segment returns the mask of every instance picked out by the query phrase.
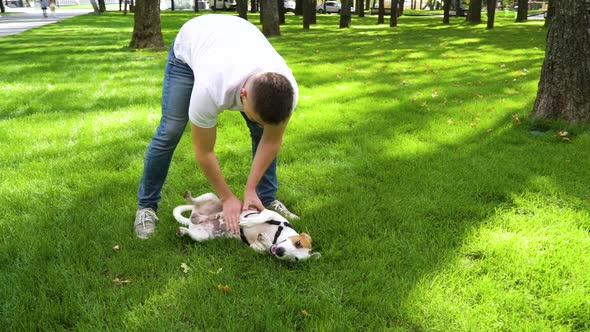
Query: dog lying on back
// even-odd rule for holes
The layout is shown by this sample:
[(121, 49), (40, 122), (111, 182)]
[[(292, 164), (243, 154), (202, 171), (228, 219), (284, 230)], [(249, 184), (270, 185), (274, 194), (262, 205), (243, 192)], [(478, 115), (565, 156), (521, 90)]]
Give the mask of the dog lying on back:
[[(190, 192), (186, 191), (184, 196), (188, 205), (180, 205), (173, 210), (173, 215), (178, 222), (187, 226), (178, 228), (176, 234), (180, 237), (187, 235), (199, 242), (219, 237), (228, 237), (239, 238), (257, 252), (267, 252), (280, 260), (293, 261), (301, 261), (313, 257), (320, 257), (320, 253), (312, 253), (312, 239), (307, 233), (297, 233), (284, 217), (273, 211), (266, 209), (262, 211), (253, 210), (243, 211), (240, 217), (240, 234), (233, 234), (226, 226), (222, 211), (222, 202), (217, 196), (211, 193), (204, 194), (196, 198), (192, 197)], [(182, 212), (191, 211), (190, 219), (183, 216)]]

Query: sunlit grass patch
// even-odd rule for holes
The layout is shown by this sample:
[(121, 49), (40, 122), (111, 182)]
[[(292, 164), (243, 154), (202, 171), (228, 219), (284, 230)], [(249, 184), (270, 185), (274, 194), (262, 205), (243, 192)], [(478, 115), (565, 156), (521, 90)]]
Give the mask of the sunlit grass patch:
[[(318, 330), (322, 331), (391, 330), (588, 330), (590, 275), (588, 259), (590, 219), (588, 179), (590, 138), (588, 125), (529, 120), (544, 55), (545, 32), (540, 21), (514, 25), (513, 18), (499, 16), (494, 30), (453, 17), (449, 26), (441, 25), (442, 17), (401, 17), (397, 28), (376, 24), (377, 17), (354, 18), (351, 29), (338, 29), (338, 15), (318, 15), (318, 24), (303, 32), (300, 16), (288, 15), (281, 36), (269, 40), (291, 66), (300, 86), (300, 99), (289, 125), (279, 157), (280, 199), (302, 217), (293, 227), (311, 234), (322, 259), (297, 265), (281, 264), (228, 238), (199, 244), (176, 238), (171, 209), (182, 203), (184, 189), (200, 194), (212, 190), (195, 163), (188, 129), (176, 150), (158, 213), (160, 219), (156, 234), (148, 241), (137, 240), (131, 232), (144, 153), (159, 121), (161, 85), (167, 51), (129, 50), (134, 16), (111, 12), (99, 16), (87, 15), (0, 39), (0, 205), (0, 326), (9, 330)], [(249, 135), (241, 115), (227, 110), (220, 118), (216, 150), (227, 181), (239, 196), (247, 178), (251, 160)], [(194, 16), (192, 12), (162, 12), (162, 30), (167, 46), (182, 24)], [(249, 13), (250, 21), (258, 24), (260, 16)]]

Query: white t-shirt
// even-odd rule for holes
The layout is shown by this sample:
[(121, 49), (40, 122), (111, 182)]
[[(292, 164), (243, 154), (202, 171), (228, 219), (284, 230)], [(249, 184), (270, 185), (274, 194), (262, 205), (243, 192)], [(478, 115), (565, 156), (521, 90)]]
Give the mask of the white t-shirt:
[(225, 110), (243, 110), (243, 106), (240, 100), (240, 91), (247, 78), (253, 74), (261, 71), (281, 73), (291, 82), (294, 92), (293, 110), (296, 104), (298, 95), (298, 87), (292, 72), (284, 60), (276, 51), (257, 27), (245, 20), (235, 16), (209, 14), (192, 19), (184, 24), (178, 34), (175, 41), (174, 50), (176, 57), (186, 63), (193, 71), (195, 81), (192, 92), (189, 109), (189, 118), (192, 123), (203, 128), (211, 128), (216, 125), (218, 115)]

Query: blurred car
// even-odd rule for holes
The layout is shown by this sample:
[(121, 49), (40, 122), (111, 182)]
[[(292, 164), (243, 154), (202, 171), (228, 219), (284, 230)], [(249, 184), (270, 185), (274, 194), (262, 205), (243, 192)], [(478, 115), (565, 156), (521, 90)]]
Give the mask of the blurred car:
[[(319, 13), (340, 13), (342, 7), (340, 2), (336, 1), (324, 1), (326, 2), (322, 4), (318, 4), (316, 7), (316, 12)], [(351, 13), (354, 12), (354, 7), (351, 6)]]
[(289, 12), (294, 13), (295, 11), (296, 5), (295, 1), (289, 0), (284, 0), (284, 7), (286, 12)]

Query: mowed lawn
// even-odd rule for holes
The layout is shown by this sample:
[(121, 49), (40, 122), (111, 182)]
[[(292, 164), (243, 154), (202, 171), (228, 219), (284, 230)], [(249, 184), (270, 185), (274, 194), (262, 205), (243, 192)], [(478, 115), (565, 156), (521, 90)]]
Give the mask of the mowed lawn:
[[(100, 16), (86, 15), (0, 39), (0, 326), (2, 330), (162, 331), (183, 330), (258, 331), (574, 331), (590, 329), (590, 187), (590, 126), (534, 121), (528, 115), (534, 102), (544, 55), (546, 31), (539, 20), (517, 25), (500, 13), (493, 31), (454, 17), (446, 27), (439, 17), (401, 17), (397, 29), (375, 24), (377, 17), (353, 18), (351, 29), (338, 29), (337, 15), (321, 15), (310, 31), (302, 31), (300, 18), (289, 14), (281, 36), (270, 40), (291, 66), (300, 85), (300, 102), (291, 120), (279, 158), (280, 199), (302, 218), (293, 227), (311, 234), (321, 259), (291, 265), (255, 253), (238, 241), (221, 239), (200, 244), (176, 237), (172, 208), (183, 203), (182, 194), (187, 189), (198, 195), (212, 190), (194, 162), (188, 128), (174, 157), (158, 214), (160, 218), (156, 234), (146, 242), (135, 238), (132, 229), (144, 153), (159, 120), (161, 85), (167, 51), (136, 51), (129, 48), (134, 16), (111, 12)], [(224, 111), (219, 122), (217, 153), (227, 181), (239, 196), (249, 173), (250, 137), (239, 113)], [(190, 12), (163, 12), (161, 28), (168, 46), (182, 24), (195, 15)], [(250, 20), (258, 24), (259, 16), (250, 14)]]

